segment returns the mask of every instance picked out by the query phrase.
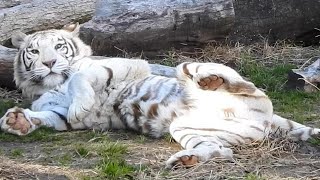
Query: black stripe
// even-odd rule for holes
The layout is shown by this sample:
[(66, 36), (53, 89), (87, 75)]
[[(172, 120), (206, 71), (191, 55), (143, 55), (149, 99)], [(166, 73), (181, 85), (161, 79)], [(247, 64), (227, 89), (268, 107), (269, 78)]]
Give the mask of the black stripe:
[[(74, 57), (75, 56), (75, 52), (73, 51), (75, 51), (71, 43), (67, 42), (67, 45), (69, 45), (70, 49), (72, 52), (71, 56)], [(66, 46), (67, 50), (66, 54), (68, 54), (69, 50), (68, 46)]]
[(109, 77), (106, 84), (108, 88), (109, 84), (110, 86), (111, 80), (113, 77), (113, 72), (111, 68), (103, 67), (104, 68), (105, 68), (108, 73)]
[(53, 110), (49, 110), (52, 112), (58, 115), (60, 118), (61, 119), (66, 122), (67, 122), (67, 118), (63, 115), (62, 114), (57, 112)]
[(67, 122), (67, 118), (63, 115), (62, 114), (57, 112), (53, 110), (49, 110), (59, 116), (60, 119), (64, 121), (67, 128), (67, 130), (72, 130), (73, 129), (71, 125)]
[(32, 63), (30, 63), (29, 67), (26, 63), (26, 60), (27, 56), (25, 51), (22, 52), (22, 58), (24, 59), (22, 59), (26, 69), (26, 71), (30, 71), (31, 69), (31, 67)]
[(75, 43), (74, 39), (71, 39), (72, 43), (74, 46), (75, 51), (74, 51), (76, 56), (77, 55), (79, 54), (79, 48), (78, 48), (76, 43)]
[(193, 148), (195, 148), (201, 144), (205, 142), (208, 142), (206, 141), (200, 141), (200, 142), (193, 146)]

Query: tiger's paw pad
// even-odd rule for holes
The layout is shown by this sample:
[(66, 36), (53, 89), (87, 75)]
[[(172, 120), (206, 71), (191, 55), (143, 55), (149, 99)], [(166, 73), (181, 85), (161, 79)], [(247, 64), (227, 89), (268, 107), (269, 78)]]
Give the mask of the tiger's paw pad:
[(23, 109), (19, 108), (11, 108), (13, 109), (9, 109), (6, 114), (2, 117), (0, 121), (2, 122), (1, 125), (1, 129), (6, 132), (13, 134), (19, 135), (21, 135), (19, 136), (28, 134), (34, 130), (34, 126), (36, 125), (40, 125), (41, 124), (40, 120), (36, 119), (34, 119), (30, 121), (25, 115), (23, 111)]
[(183, 167), (185, 168), (189, 168), (194, 166), (199, 163), (199, 158), (197, 156), (193, 155), (184, 155), (184, 156), (172, 158), (170, 158), (167, 162), (166, 168), (174, 168), (174, 169)]
[(220, 87), (224, 82), (224, 79), (216, 75), (209, 75), (209, 76), (201, 78), (198, 81), (198, 85), (199, 85), (201, 89), (206, 90), (211, 90), (213, 91)]

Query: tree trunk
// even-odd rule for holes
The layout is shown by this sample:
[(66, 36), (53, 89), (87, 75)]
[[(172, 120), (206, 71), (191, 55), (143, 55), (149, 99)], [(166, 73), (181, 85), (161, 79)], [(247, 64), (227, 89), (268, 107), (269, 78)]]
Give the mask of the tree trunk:
[(13, 81), (13, 61), (17, 51), (16, 49), (7, 48), (2, 46), (0, 46), (0, 86), (3, 87), (11, 89), (15, 89), (15, 85)]
[(84, 24), (82, 31), (82, 36), (86, 43), (90, 44), (97, 55), (115, 55), (120, 53), (119, 48), (128, 52), (143, 52), (144, 54), (174, 47), (182, 47), (188, 45), (193, 45), (201, 43), (207, 43), (211, 41), (220, 41), (225, 39), (232, 29), (234, 21), (234, 13), (232, 0), (142, 0), (138, 1), (116, 0), (98, 0), (97, 7), (94, 18), (90, 21)]
[(94, 10), (95, 4), (95, 0), (81, 0), (83, 1), (75, 0), (45, 0), (4, 0), (6, 1), (1, 0), (0, 5), (0, 44), (4, 44), (7, 40), (11, 38), (12, 34), (18, 31), (21, 31), (27, 33), (46, 29), (62, 27), (62, 26), (71, 22), (83, 22), (88, 21), (92, 17)]

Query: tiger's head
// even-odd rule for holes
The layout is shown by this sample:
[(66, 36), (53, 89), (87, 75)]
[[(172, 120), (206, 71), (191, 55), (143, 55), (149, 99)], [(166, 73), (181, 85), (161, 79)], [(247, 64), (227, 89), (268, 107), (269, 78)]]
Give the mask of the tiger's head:
[(18, 52), (14, 62), (14, 79), (18, 88), (22, 90), (23, 95), (30, 98), (34, 98), (64, 83), (71, 74), (72, 72), (72, 65), (76, 62), (84, 57), (89, 56), (92, 54), (91, 48), (80, 40), (79, 35), (79, 31), (80, 27), (79, 24), (73, 24), (58, 30), (54, 29), (36, 32), (29, 35), (22, 33), (16, 33), (12, 38), (12, 43), (15, 47), (19, 48), (19, 52)]

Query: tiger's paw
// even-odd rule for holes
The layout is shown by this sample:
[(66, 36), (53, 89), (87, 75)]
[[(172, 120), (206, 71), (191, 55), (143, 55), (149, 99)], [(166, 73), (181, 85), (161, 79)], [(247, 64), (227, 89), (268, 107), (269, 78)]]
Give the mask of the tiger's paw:
[(171, 169), (174, 168), (174, 169), (182, 167), (187, 168), (193, 167), (201, 161), (205, 161), (208, 159), (204, 157), (201, 157), (201, 153), (194, 149), (190, 149), (192, 150), (183, 150), (173, 155), (168, 159), (166, 163), (166, 167), (167, 169)]
[(80, 122), (87, 116), (94, 104), (94, 100), (93, 102), (89, 102), (85, 104), (81, 103), (73, 102), (70, 106), (68, 112), (67, 119), (68, 123), (70, 123), (71, 124)]
[(213, 74), (203, 77), (198, 78), (197, 82), (201, 89), (206, 90), (211, 90), (213, 91), (220, 87), (224, 82), (224, 79), (216, 75)]
[(27, 111), (24, 110), (24, 109), (16, 107), (9, 109), (5, 114), (0, 120), (1, 126), (1, 130), (2, 130), (9, 133), (18, 135), (20, 136), (29, 134), (37, 128), (37, 126), (41, 124), (41, 121), (37, 119), (32, 119), (27, 115)]
[(174, 169), (183, 167), (188, 168), (195, 166), (195, 165), (200, 162), (199, 161), (197, 156), (191, 155), (192, 156), (185, 155), (185, 156), (174, 158), (176, 159), (171, 160), (171, 162), (166, 161), (168, 162), (167, 163), (166, 168), (170, 168), (168, 169), (174, 168)]
[(227, 160), (232, 160), (233, 154), (232, 150), (229, 148), (222, 147), (216, 148), (215, 146), (217, 145), (212, 146), (208, 143), (207, 145), (200, 148), (182, 150), (173, 155), (167, 160), (166, 164), (166, 168), (169, 169), (181, 167), (189, 168), (194, 166), (201, 162), (206, 162), (210, 160), (211, 158), (215, 157), (219, 157), (223, 158)]

